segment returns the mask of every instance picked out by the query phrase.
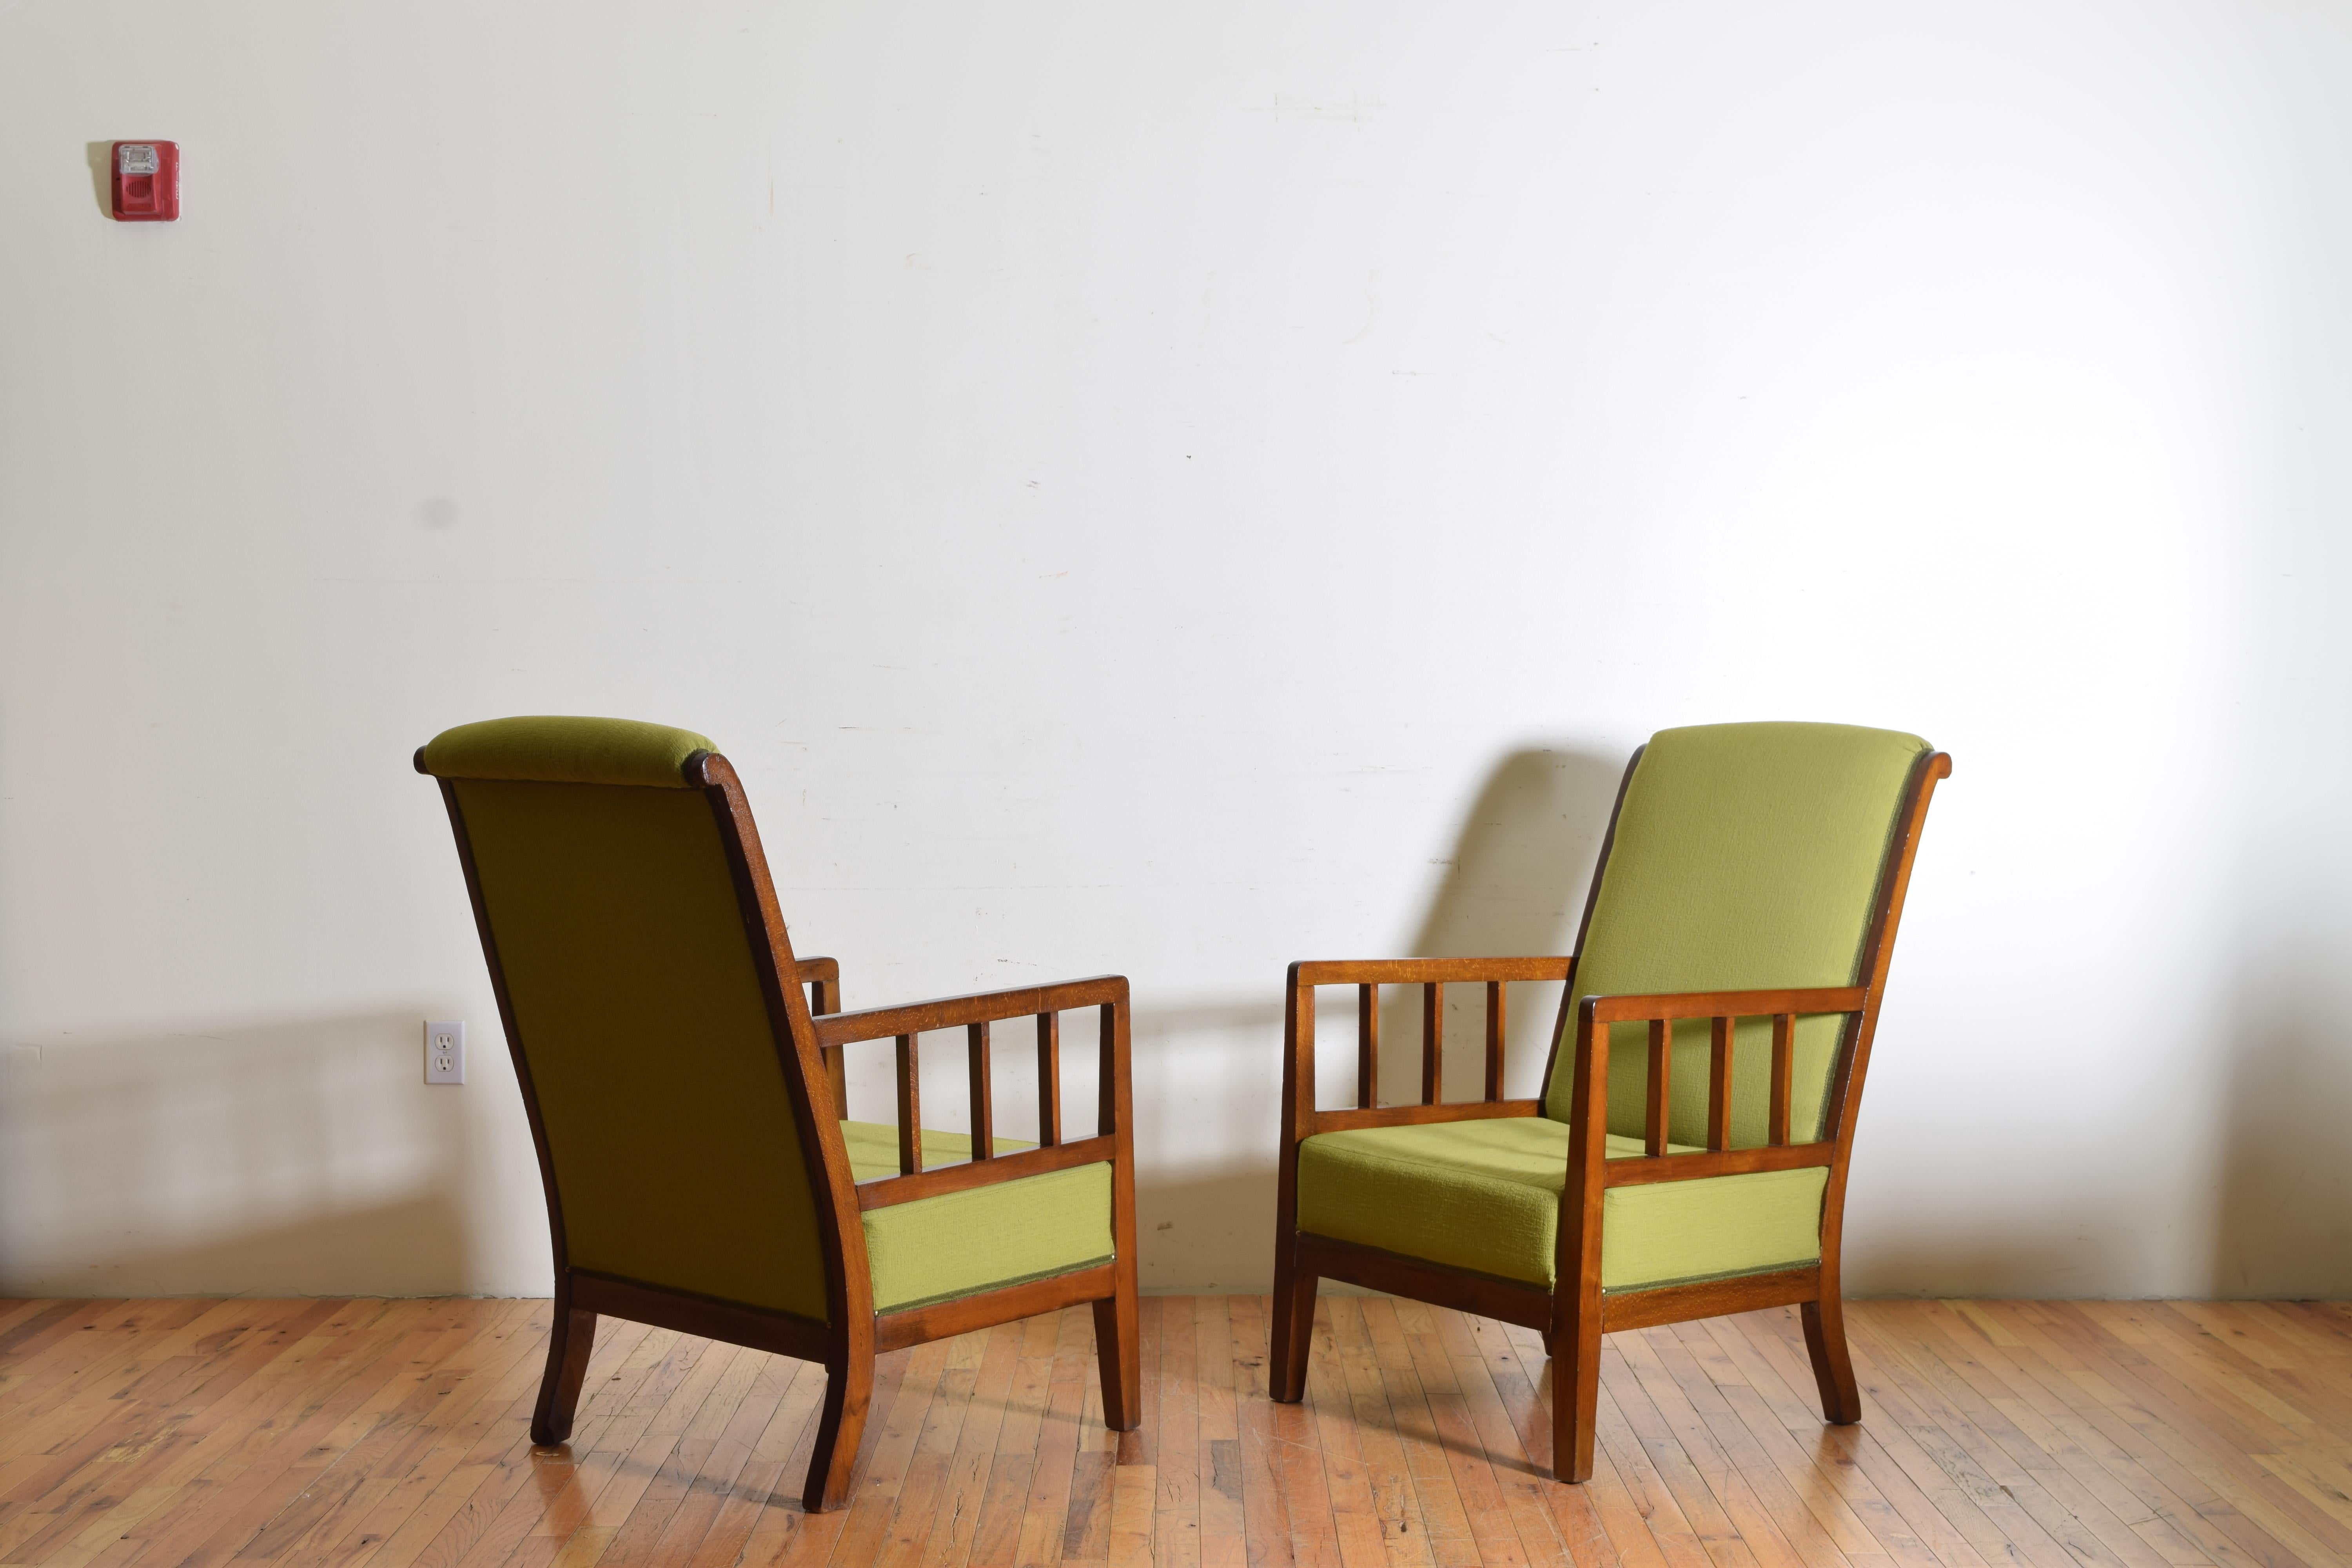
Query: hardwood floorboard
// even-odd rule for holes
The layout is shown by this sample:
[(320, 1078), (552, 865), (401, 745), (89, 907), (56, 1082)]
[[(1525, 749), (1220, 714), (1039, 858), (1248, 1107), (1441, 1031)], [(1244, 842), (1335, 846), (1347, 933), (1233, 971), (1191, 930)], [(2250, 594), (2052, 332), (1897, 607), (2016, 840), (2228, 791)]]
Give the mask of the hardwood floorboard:
[(1595, 1478), (1582, 1489), (1549, 1481), (1551, 1368), (1533, 1331), (1381, 1296), (1329, 1295), (1318, 1303), (1306, 1402), (1279, 1407), (1265, 1394), (1267, 1301), (1255, 1297), (1153, 1298), (1139, 1313), (1142, 1427), (1128, 1435), (1104, 1428), (1090, 1314), (1081, 1308), (882, 1357), (849, 1509), (811, 1518), (797, 1504), (825, 1382), (820, 1367), (614, 1321), (601, 1325), (571, 1444), (534, 1450), (526, 1433), (550, 1323), (544, 1301), (0, 1301), (0, 1568), (1465, 1568), (1491, 1563), (1627, 1568), (2305, 1568), (2352, 1563), (2352, 1312), (2330, 1303), (1863, 1302), (1847, 1310), (1866, 1415), (1856, 1427), (1824, 1427), (1793, 1309), (1615, 1334), (1605, 1342)]

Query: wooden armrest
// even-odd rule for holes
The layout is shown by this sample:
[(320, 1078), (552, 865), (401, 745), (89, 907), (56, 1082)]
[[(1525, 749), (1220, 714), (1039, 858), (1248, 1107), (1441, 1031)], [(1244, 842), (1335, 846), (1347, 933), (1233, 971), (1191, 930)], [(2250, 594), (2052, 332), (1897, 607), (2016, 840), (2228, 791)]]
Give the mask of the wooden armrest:
[(1756, 1148), (1610, 1159), (1604, 1162), (1604, 1185), (1611, 1188), (1827, 1165), (1834, 1163), (1835, 1142), (1826, 1141), (1791, 1145), (1773, 1145)]
[[(859, 1184), (861, 1205), (868, 1208), (1115, 1157), (1132, 1142), (1127, 1114), (1129, 1047), (1129, 984), (1124, 976), (1111, 975), (813, 1017), (818, 1042), (834, 1071), (845, 1045), (885, 1038), (896, 1039), (900, 1176)], [(925, 1173), (922, 1162), (918, 1037), (923, 1032), (961, 1026), (967, 1034), (972, 1152), (970, 1164)], [(990, 1025), (1024, 1016), (1035, 1018), (1039, 1083), (1039, 1149), (1003, 1156), (994, 1154)], [(1097, 1137), (1065, 1145), (1062, 1130), (1059, 1012), (1084, 1007), (1099, 1008), (1098, 1125)], [(837, 1092), (838, 1108), (846, 1114), (845, 1093)]]
[(1447, 958), (1339, 961), (1301, 961), (1289, 966), (1292, 985), (1413, 984), (1566, 980), (1574, 962), (1573, 957), (1540, 956), (1537, 957)]
[(1597, 1024), (1642, 1021), (1853, 1013), (1864, 1009), (1867, 993), (1864, 987), (1842, 987), (1587, 996), (1582, 1005)]
[(1045, 985), (936, 999), (851, 1013), (836, 1013), (815, 1020), (821, 1044), (841, 1045), (971, 1024), (1009, 1020), (1051, 1011), (1098, 1005), (1126, 1005), (1129, 984), (1124, 976), (1108, 975)]
[[(1790, 1144), (1795, 1021), (1801, 1016), (1861, 1013), (1869, 1000), (1864, 986), (1587, 996), (1579, 1007), (1575, 1070), (1580, 1086), (1600, 1086), (1599, 1094), (1580, 1087), (1575, 1114), (1593, 1119), (1583, 1130), (1588, 1141), (1605, 1139), (1607, 1059), (1612, 1024), (1648, 1023), (1648, 1065), (1644, 1132), (1645, 1160), (1612, 1162), (1606, 1182), (1611, 1186), (1829, 1163), (1833, 1146), (1828, 1143)], [(1711, 1038), (1706, 1154), (1667, 1154), (1673, 1029), (1676, 1020), (1709, 1019)], [(1769, 1017), (1773, 1027), (1767, 1148), (1735, 1152), (1729, 1149), (1730, 1079), (1737, 1021), (1743, 1017)]]
[[(1569, 980), (1573, 974), (1573, 957), (1537, 956), (1297, 962), (1289, 966), (1286, 1005), (1286, 1130), (1291, 1145), (1319, 1131), (1537, 1114), (1535, 1100), (1507, 1101), (1502, 1098), (1507, 984)], [(1314, 1107), (1315, 988), (1343, 984), (1358, 988), (1357, 1105), (1352, 1110), (1319, 1111)], [(1378, 1107), (1379, 988), (1384, 984), (1412, 984), (1422, 987), (1422, 1103), (1418, 1106)], [(1486, 1049), (1484, 1099), (1474, 1102), (1441, 1103), (1444, 990), (1446, 984), (1482, 984), (1486, 989)]]

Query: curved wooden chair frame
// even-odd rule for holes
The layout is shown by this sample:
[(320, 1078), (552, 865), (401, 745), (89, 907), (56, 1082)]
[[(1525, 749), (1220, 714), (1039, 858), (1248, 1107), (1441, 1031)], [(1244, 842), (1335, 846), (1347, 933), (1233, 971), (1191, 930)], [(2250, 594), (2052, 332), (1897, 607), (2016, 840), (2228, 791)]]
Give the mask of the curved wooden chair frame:
[[(1586, 997), (1573, 1019), (1570, 1142), (1557, 1243), (1555, 1291), (1297, 1230), (1298, 1146), (1314, 1134), (1342, 1130), (1542, 1114), (1542, 1099), (1503, 1100), (1505, 991), (1509, 983), (1563, 982), (1562, 1009), (1542, 1081), (1550, 1086), (1574, 987), (1575, 957), (1298, 962), (1288, 970), (1277, 1243), (1270, 1373), (1272, 1397), (1287, 1404), (1303, 1398), (1318, 1279), (1331, 1279), (1541, 1330), (1552, 1352), (1554, 1474), (1565, 1482), (1591, 1479), (1602, 1333), (1782, 1305), (1798, 1304), (1826, 1417), (1833, 1425), (1858, 1422), (1863, 1412), (1843, 1331), (1840, 1275), (1843, 1213), (1853, 1136), (1884, 989), (1921, 828), (1936, 783), (1950, 774), (1950, 757), (1934, 752), (1913, 766), (1861, 952), (1862, 985), (1837, 988)], [(1818, 1265), (1680, 1285), (1604, 1292), (1601, 1283), (1602, 1202), (1608, 1187), (1826, 1165)], [(1359, 987), (1358, 1106), (1324, 1111), (1315, 1108), (1315, 991), (1325, 984)], [(1712, 1020), (1706, 1151), (1667, 1153), (1669, 1042), (1673, 1020)], [(1610, 1025), (1648, 1022), (1649, 1078), (1643, 1157), (1606, 1159)], [(1422, 985), (1422, 1104), (1377, 1107), (1379, 986)], [(1797, 1016), (1845, 1016), (1821, 1141), (1790, 1142), (1793, 1024)], [(1481, 1101), (1441, 1103), (1443, 986), (1483, 983), (1486, 994), (1485, 1096)], [(1773, 1020), (1768, 1144), (1737, 1151), (1729, 1147), (1731, 1052), (1737, 1019)], [(1614, 809), (1577, 939), (1581, 950), (1616, 829)], [(1638, 750), (1620, 785), (1617, 810), (1642, 754)]]
[[(466, 823), (450, 781), (439, 780), (537, 1151), (553, 1246), (554, 1313), (546, 1367), (530, 1429), (535, 1444), (556, 1445), (569, 1437), (599, 1317), (611, 1316), (823, 1363), (828, 1378), (803, 1500), (810, 1511), (833, 1510), (847, 1501), (879, 1353), (1081, 1303), (1093, 1307), (1106, 1426), (1133, 1431), (1140, 1419), (1128, 981), (1121, 975), (944, 999), (857, 1013), (840, 1013), (839, 965), (831, 958), (795, 959), (740, 780), (724, 756), (698, 751), (684, 764), (688, 782), (705, 795), (727, 852), (815, 1198), (825, 1278), (825, 1321), (572, 1267), (567, 1256), (563, 1206), (531, 1074), (481, 891)], [(1113, 1165), (1113, 1261), (898, 1312), (876, 1313), (860, 1212), (1103, 1161)], [(845, 1110), (844, 1047), (880, 1038), (897, 1041), (901, 1173), (856, 1182), (838, 1121)], [(959, 1026), (968, 1031), (975, 1153), (970, 1163), (924, 1170), (919, 1115), (917, 1036)], [(1025, 1017), (1037, 1020), (1042, 1127), (1038, 1148), (992, 1155), (989, 1025)], [(1065, 1142), (1061, 1126), (1058, 1013), (1085, 1007), (1100, 1014), (1099, 1114), (1096, 1135)]]

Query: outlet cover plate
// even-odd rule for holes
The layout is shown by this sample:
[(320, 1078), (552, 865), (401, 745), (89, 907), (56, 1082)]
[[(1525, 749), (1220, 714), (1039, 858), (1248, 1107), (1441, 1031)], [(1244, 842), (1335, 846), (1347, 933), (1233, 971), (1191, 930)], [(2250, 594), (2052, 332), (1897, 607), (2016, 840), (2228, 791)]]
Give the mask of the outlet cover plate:
[(425, 1027), (425, 1081), (428, 1084), (463, 1085), (465, 1081), (465, 1026), (462, 1020), (426, 1021)]

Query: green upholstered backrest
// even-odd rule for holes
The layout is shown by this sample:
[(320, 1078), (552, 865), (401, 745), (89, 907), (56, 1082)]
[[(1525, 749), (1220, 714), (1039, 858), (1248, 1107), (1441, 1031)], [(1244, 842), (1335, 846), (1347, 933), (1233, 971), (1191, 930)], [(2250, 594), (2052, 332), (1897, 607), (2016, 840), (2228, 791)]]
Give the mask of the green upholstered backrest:
[[(1573, 1001), (1594, 995), (1858, 984), (1864, 941), (1911, 773), (1929, 745), (1911, 734), (1841, 725), (1754, 722), (1661, 731), (1643, 750), (1626, 787), (1579, 958)], [(1843, 1019), (1801, 1018), (1795, 1037), (1791, 1137), (1803, 1142), (1819, 1136)], [(1765, 1143), (1769, 1085), (1769, 1024), (1759, 1019), (1740, 1026), (1734, 1048), (1732, 1146)], [(1704, 1144), (1709, 1026), (1700, 1019), (1677, 1025), (1670, 1081), (1670, 1138), (1676, 1142)], [(1610, 1131), (1636, 1137), (1643, 1131), (1647, 1079), (1646, 1025), (1614, 1027), (1610, 1051)], [(1548, 1093), (1547, 1115), (1567, 1117), (1573, 1012)]]
[(614, 720), (530, 718), (468, 725), (443, 733), (420, 752), (420, 765), (452, 784), (551, 1157), (572, 1266), (823, 1320), (826, 1299), (815, 1208), (760, 976), (711, 803), (680, 771), (709, 741), (689, 731)]

